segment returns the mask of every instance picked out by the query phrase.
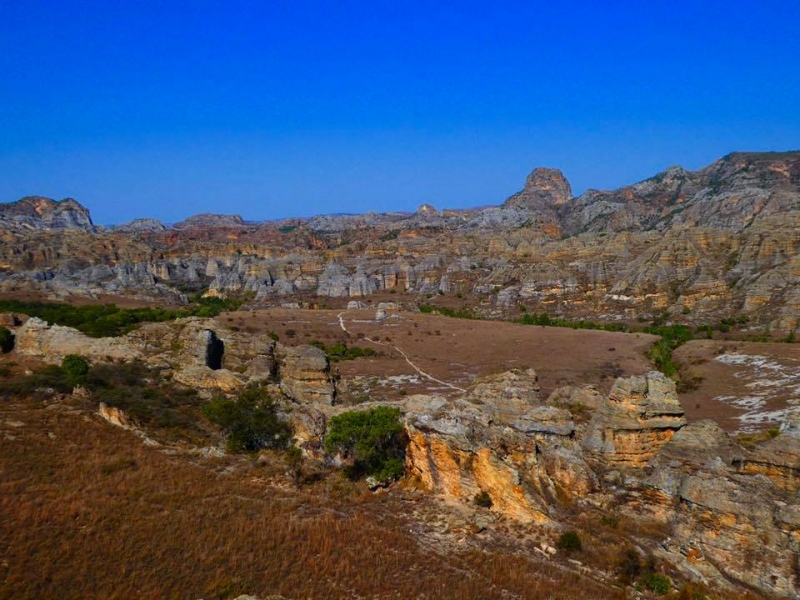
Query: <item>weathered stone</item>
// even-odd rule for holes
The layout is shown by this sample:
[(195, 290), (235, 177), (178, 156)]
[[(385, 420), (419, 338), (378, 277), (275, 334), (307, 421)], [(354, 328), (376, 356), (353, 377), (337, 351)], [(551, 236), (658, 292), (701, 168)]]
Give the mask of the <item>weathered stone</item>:
[(311, 346), (302, 346), (294, 347), (284, 346), (279, 344), (276, 349), (276, 355), (279, 365), (280, 388), (285, 395), (299, 402), (330, 405), (334, 403), (336, 392), (334, 380), (331, 374), (329, 361), (327, 356), (321, 349)]
[(800, 491), (800, 410), (795, 410), (788, 413), (777, 437), (758, 446), (754, 452), (741, 461), (741, 469), (742, 473), (764, 475), (780, 488), (792, 492)]
[(191, 387), (209, 390), (216, 390), (228, 393), (234, 392), (242, 388), (246, 382), (243, 377), (225, 369), (211, 369), (205, 366), (188, 366), (174, 371), (173, 376), (175, 381)]
[(126, 338), (91, 338), (73, 328), (47, 324), (44, 320), (33, 317), (16, 330), (15, 351), (22, 355), (36, 357), (53, 364), (59, 364), (66, 355), (77, 354), (91, 360), (132, 360), (142, 358), (142, 353)]
[(131, 430), (136, 429), (134, 422), (121, 410), (118, 408), (108, 406), (103, 402), (99, 402), (98, 415), (111, 424), (126, 430)]
[[(410, 441), (407, 451), (407, 470), (431, 489), (446, 496), (470, 501), (479, 491), (491, 495), (493, 510), (522, 521), (545, 522), (561, 498), (585, 496), (596, 484), (595, 477), (581, 457), (580, 448), (573, 438), (574, 429), (569, 412), (553, 407), (534, 404), (539, 395), (535, 372), (516, 371), (489, 378), (479, 383), (462, 400), (448, 401), (440, 398), (415, 396), (406, 405), (406, 426)], [(501, 382), (512, 384), (506, 391)]]
[(615, 468), (628, 467), (643, 468), (686, 422), (683, 409), (678, 399), (674, 382), (658, 372), (653, 371), (646, 375), (617, 379), (607, 399), (595, 413), (589, 425), (589, 430), (582, 444), (587, 453), (604, 466)]

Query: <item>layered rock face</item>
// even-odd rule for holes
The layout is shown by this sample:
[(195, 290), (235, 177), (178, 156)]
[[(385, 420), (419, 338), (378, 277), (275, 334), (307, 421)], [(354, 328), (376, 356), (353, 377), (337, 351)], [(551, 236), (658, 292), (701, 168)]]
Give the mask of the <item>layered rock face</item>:
[(125, 360), (142, 360), (151, 366), (169, 370), (175, 380), (191, 387), (232, 393), (251, 382), (278, 382), (280, 393), (298, 403), (330, 405), (335, 401), (336, 387), (327, 356), (318, 348), (310, 346), (287, 347), (277, 343), (266, 335), (256, 336), (235, 332), (216, 333), (213, 320), (194, 318), (184, 319), (169, 323), (149, 323), (123, 337), (114, 338), (91, 338), (72, 328), (48, 324), (39, 318), (31, 318), (15, 329), (15, 353), (58, 365), (67, 354), (78, 354), (92, 361)]
[(49, 324), (42, 320), (34, 317), (29, 319), (15, 331), (16, 338), (14, 351), (19, 354), (43, 359), (47, 362), (59, 363), (66, 355), (75, 354), (98, 359), (132, 360), (142, 358), (142, 352), (123, 338), (91, 338), (73, 328)]
[(644, 467), (686, 422), (683, 409), (678, 399), (674, 381), (654, 370), (646, 375), (617, 380), (606, 401), (601, 404), (591, 421), (588, 434), (583, 441), (583, 446), (587, 453), (603, 466), (639, 468)]
[(276, 356), (279, 365), (280, 383), (281, 390), (288, 396), (308, 403), (329, 405), (334, 403), (336, 390), (327, 356), (321, 349), (311, 346), (301, 346), (295, 347), (281, 346), (276, 349)]
[(51, 214), (89, 214), (76, 203), (26, 199), (0, 207), (8, 226), (0, 229), (0, 291), (40, 291), (52, 296), (115, 294), (182, 301), (177, 287), (203, 291), (212, 296), (253, 293), (258, 303), (270, 304), (299, 299), (359, 299), (388, 289), (411, 294), (461, 294), (476, 312), (488, 317), (514, 314), (518, 306), (576, 318), (636, 319), (666, 310), (674, 320), (700, 325), (735, 316), (747, 316), (752, 324), (788, 332), (800, 326), (800, 153), (734, 153), (695, 173), (675, 166), (643, 182), (612, 191), (591, 190), (573, 199), (568, 181), (555, 169), (535, 169), (522, 190), (497, 207), (438, 211), (426, 206), (416, 213), (334, 215), (250, 225), (237, 216), (199, 215), (166, 230), (154, 223), (144, 222), (97, 232), (86, 224), (54, 232), (44, 225)]
[[(479, 491), (490, 494), (493, 510), (524, 522), (547, 523), (559, 520), (559, 508), (565, 499), (577, 500), (589, 512), (592, 506), (608, 506), (609, 497), (619, 497), (617, 509), (636, 519), (657, 519), (670, 531), (656, 553), (682, 571), (688, 577), (739, 590), (741, 585), (786, 598), (800, 594), (800, 582), (797, 578), (797, 558), (800, 554), (800, 497), (797, 493), (797, 477), (790, 465), (798, 466), (798, 416), (791, 414), (778, 437), (749, 454), (711, 420), (687, 425), (671, 382), (658, 373), (618, 380), (609, 395), (596, 402), (596, 389), (559, 389), (547, 402), (569, 406), (580, 397), (598, 405), (590, 423), (577, 429), (567, 411), (539, 401), (535, 373), (516, 371), (480, 381), (460, 399), (453, 401), (427, 396), (409, 398), (405, 408), (408, 435), (407, 471), (433, 490), (449, 498), (470, 502)], [(614, 477), (611, 488), (600, 475), (611, 469), (622, 471), (626, 477)]]
[(595, 478), (580, 455), (580, 449), (574, 439), (575, 428), (569, 412), (540, 403), (536, 375), (534, 371), (512, 372), (479, 383), (462, 399), (450, 401), (434, 397), (414, 397), (407, 404), (406, 422), (410, 441), (407, 451), (407, 470), (431, 489), (450, 497), (470, 500), (480, 492), (488, 493), (496, 510), (521, 521), (548, 522), (553, 512), (563, 499), (584, 496), (595, 486)]
[[(648, 466), (649, 476), (642, 481), (645, 488), (657, 492), (647, 496), (649, 508), (671, 525), (671, 538), (664, 544), (665, 556), (689, 573), (706, 580), (740, 582), (752, 587), (782, 596), (793, 596), (800, 591), (800, 583), (797, 579), (797, 557), (800, 550), (800, 496), (790, 495), (764, 478), (751, 475), (759, 471), (750, 469), (739, 470), (738, 466), (749, 464), (744, 450), (733, 443), (724, 431), (711, 422), (703, 421), (688, 426), (677, 433)], [(770, 454), (766, 446), (759, 451), (762, 469), (773, 469), (784, 460), (779, 454)], [(777, 483), (786, 481), (779, 475)]]
[(794, 410), (789, 413), (781, 427), (779, 436), (763, 444), (753, 453), (741, 461), (741, 472), (749, 474), (758, 474), (767, 477), (778, 487), (789, 492), (800, 492), (800, 410)]
[(0, 204), (0, 222), (9, 227), (33, 229), (75, 229), (87, 231), (94, 231), (94, 227), (88, 210), (73, 199), (69, 198), (59, 201), (37, 196), (30, 196), (9, 204)]

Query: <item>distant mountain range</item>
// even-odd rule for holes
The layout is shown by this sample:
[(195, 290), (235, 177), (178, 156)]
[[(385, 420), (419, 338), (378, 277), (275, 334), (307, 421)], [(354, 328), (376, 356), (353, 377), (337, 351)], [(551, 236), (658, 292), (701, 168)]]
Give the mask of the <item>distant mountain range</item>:
[(34, 196), (0, 206), (0, 291), (38, 291), (51, 296), (115, 294), (177, 300), (187, 288), (217, 295), (248, 293), (259, 303), (294, 301), (336, 303), (391, 291), (412, 305), (431, 294), (457, 296), (461, 304), (485, 316), (509, 316), (522, 309), (588, 318), (637, 319), (665, 313), (675, 320), (698, 324), (732, 316), (749, 318), (755, 327), (794, 329), (800, 320), (800, 151), (757, 153), (735, 152), (696, 172), (673, 167), (639, 183), (610, 191), (589, 190), (574, 198), (569, 182), (558, 169), (533, 169), (521, 190), (500, 205), (460, 210), (440, 210), (425, 204), (413, 213), (334, 214), (259, 223), (248, 222), (238, 215), (199, 214), (169, 227), (154, 219), (140, 219), (115, 227), (95, 227), (87, 209), (71, 198), (59, 202)]
[[(766, 216), (800, 210), (800, 151), (755, 153), (734, 152), (698, 171), (688, 171), (679, 166), (671, 167), (641, 182), (611, 191), (591, 189), (576, 197), (572, 196), (570, 184), (558, 169), (536, 168), (529, 175), (522, 190), (509, 198), (501, 205), (439, 212), (431, 205), (424, 205), (415, 214), (406, 212), (322, 215), (306, 219), (282, 219), (282, 223), (305, 223), (314, 231), (342, 231), (350, 228), (384, 226), (512, 227), (535, 224), (545, 226), (558, 235), (573, 235), (585, 232), (664, 230), (677, 224), (739, 230)], [(30, 196), (8, 204), (0, 204), (0, 219), (10, 227), (96, 230), (87, 208), (71, 198), (58, 201), (38, 196)], [(246, 222), (241, 216), (205, 213), (192, 216), (171, 226), (175, 229), (252, 226), (255, 222)], [(126, 232), (163, 230), (168, 227), (156, 219), (142, 218), (109, 229)]]

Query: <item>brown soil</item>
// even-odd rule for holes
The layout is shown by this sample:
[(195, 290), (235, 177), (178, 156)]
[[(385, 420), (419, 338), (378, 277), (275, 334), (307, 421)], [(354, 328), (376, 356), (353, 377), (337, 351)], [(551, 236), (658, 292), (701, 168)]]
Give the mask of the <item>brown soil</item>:
[[(643, 373), (652, 368), (644, 353), (657, 338), (646, 334), (630, 334), (552, 327), (526, 326), (508, 322), (469, 320), (417, 313), (389, 311), (389, 318), (375, 322), (375, 312), (366, 309), (345, 311), (288, 309), (231, 312), (216, 319), (222, 327), (235, 327), (243, 331), (278, 333), (281, 343), (304, 344), (317, 340), (327, 345), (345, 341), (349, 346), (369, 347), (379, 352), (380, 356), (341, 362), (335, 364), (355, 398), (367, 387), (374, 399), (391, 399), (399, 394), (428, 393), (457, 394), (457, 391), (422, 377), (391, 346), (399, 347), (423, 371), (440, 380), (462, 388), (467, 387), (475, 378), (515, 368), (535, 368), (539, 375), (543, 398), (559, 386), (588, 383), (596, 384), (606, 393), (616, 377)], [(397, 381), (393, 385), (384, 383), (389, 376), (415, 377), (419, 382)], [(339, 313), (343, 316), (349, 335), (340, 328)], [(365, 337), (382, 343), (370, 343)]]
[[(744, 408), (716, 399), (720, 397), (741, 398), (763, 393), (764, 388), (758, 382), (775, 376), (761, 369), (747, 366), (733, 366), (714, 359), (719, 356), (731, 353), (766, 357), (770, 361), (800, 375), (800, 345), (796, 344), (706, 340), (694, 340), (678, 348), (673, 354), (674, 360), (681, 365), (681, 373), (685, 380), (696, 378), (697, 389), (681, 394), (681, 401), (690, 420), (711, 419), (728, 431), (737, 431), (744, 427), (740, 417), (747, 412)], [(800, 399), (800, 392), (789, 386), (776, 386), (774, 392), (764, 396), (766, 404), (757, 410), (764, 413), (786, 409), (790, 399)], [(766, 420), (744, 426), (750, 430), (774, 427), (780, 421)]]

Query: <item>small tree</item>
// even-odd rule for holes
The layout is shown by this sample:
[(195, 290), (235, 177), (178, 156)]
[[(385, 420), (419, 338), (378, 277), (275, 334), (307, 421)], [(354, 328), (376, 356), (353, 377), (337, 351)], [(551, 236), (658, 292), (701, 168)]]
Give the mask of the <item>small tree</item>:
[(561, 534), (557, 543), (557, 548), (567, 552), (580, 551), (582, 550), (582, 545), (578, 532), (570, 530), (572, 531), (566, 531)]
[(474, 501), (477, 506), (485, 508), (491, 508), (493, 504), (492, 498), (488, 492), (482, 491), (474, 496)]
[(236, 400), (217, 397), (203, 408), (204, 415), (213, 422), (222, 427), (227, 437), (227, 449), (233, 452), (242, 452), (255, 451), (266, 448), (275, 449), (286, 448), (291, 438), (291, 427), (278, 415), (276, 402), (261, 387), (251, 387), (241, 392)]
[(641, 556), (637, 550), (633, 548), (627, 548), (621, 557), (617, 565), (617, 572), (621, 581), (626, 584), (629, 584), (637, 578), (641, 574), (642, 570)]
[(8, 353), (13, 349), (15, 341), (15, 337), (13, 333), (8, 329), (6, 327), (0, 326), (0, 350), (3, 353)]
[(61, 368), (64, 372), (69, 383), (74, 386), (83, 384), (87, 382), (89, 370), (89, 362), (84, 358), (75, 354), (71, 354), (64, 357), (61, 364)]
[(381, 406), (367, 410), (343, 413), (330, 419), (328, 430), (324, 443), (326, 451), (330, 453), (338, 453), (354, 458), (353, 465), (346, 471), (351, 478), (371, 476), (381, 481), (390, 481), (402, 477), (404, 470), (404, 457), (407, 440), (400, 419), (400, 410), (393, 407)]

